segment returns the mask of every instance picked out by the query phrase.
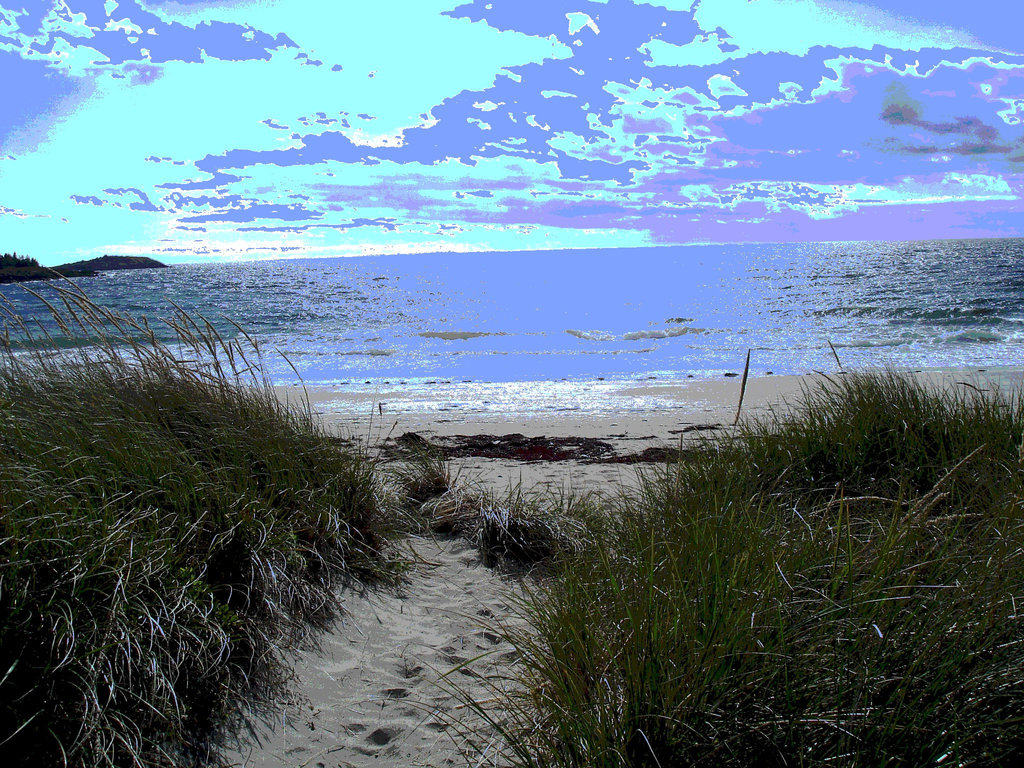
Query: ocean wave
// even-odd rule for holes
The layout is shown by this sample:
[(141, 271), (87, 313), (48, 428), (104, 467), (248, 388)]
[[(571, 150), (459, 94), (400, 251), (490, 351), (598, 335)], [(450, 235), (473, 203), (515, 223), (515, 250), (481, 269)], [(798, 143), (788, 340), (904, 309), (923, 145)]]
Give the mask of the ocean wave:
[(615, 335), (603, 331), (589, 330), (567, 329), (566, 333), (580, 339), (594, 341), (612, 341), (616, 339)]
[(1001, 320), (998, 307), (985, 306), (983, 301), (970, 305), (938, 307), (901, 306), (885, 307), (877, 305), (844, 305), (815, 310), (811, 314), (816, 317), (841, 317), (848, 318), (871, 317), (886, 318), (903, 323), (925, 322), (940, 323), (965, 323)]
[(374, 348), (368, 348), (370, 349), (348, 351), (337, 353), (342, 356), (371, 356), (376, 357), (389, 356), (394, 354), (394, 350), (389, 350)]
[(685, 326), (678, 326), (662, 329), (650, 329), (625, 333), (620, 336), (604, 331), (592, 330), (568, 329), (566, 333), (580, 339), (590, 341), (618, 341), (657, 340), (695, 334), (704, 335), (709, 333), (708, 329)]
[(845, 317), (869, 317), (884, 314), (880, 307), (873, 305), (844, 305), (842, 306), (831, 307), (812, 311), (810, 314), (816, 317), (830, 317), (834, 316)]
[(834, 345), (840, 349), (846, 347), (853, 348), (896, 347), (911, 344), (921, 340), (921, 337), (914, 336), (912, 337), (895, 337), (871, 339), (860, 339), (846, 342)]
[(990, 343), (1005, 341), (1007, 337), (990, 330), (979, 329), (975, 330), (964, 331), (947, 337), (946, 341), (954, 343), (961, 342), (971, 343), (975, 342)]
[(646, 347), (637, 349), (612, 349), (596, 350), (592, 349), (580, 350), (576, 354), (589, 355), (612, 355), (635, 354), (645, 354), (654, 352), (658, 349), (655, 347)]
[(448, 340), (466, 340), (476, 338), (491, 336), (508, 336), (509, 334), (505, 332), (489, 332), (467, 331), (427, 331), (416, 334), (419, 336), (425, 338)]
[(622, 339), (626, 341), (648, 339), (662, 339), (692, 334), (704, 334), (708, 333), (707, 329), (684, 326), (670, 328), (638, 331), (630, 332), (623, 334)]
[(994, 308), (976, 307), (964, 307), (921, 309), (900, 308), (895, 309), (892, 314), (895, 318), (918, 322), (923, 321), (940, 322), (962, 322), (983, 321), (997, 317), (997, 312)]

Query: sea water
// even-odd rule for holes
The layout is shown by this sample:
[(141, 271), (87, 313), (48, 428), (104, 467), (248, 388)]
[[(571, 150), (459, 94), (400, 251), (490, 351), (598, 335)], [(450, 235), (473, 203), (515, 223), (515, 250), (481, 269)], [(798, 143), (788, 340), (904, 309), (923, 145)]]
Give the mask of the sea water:
[[(211, 319), (224, 336), (238, 334), (228, 317), (261, 343), (266, 371), (276, 384), (333, 385), (340, 391), (403, 391), (429, 408), (457, 402), (479, 410), (600, 410), (603, 398), (628, 383), (717, 377), (742, 370), (749, 349), (752, 374), (783, 374), (836, 369), (832, 346), (846, 368), (882, 367), (941, 368), (1020, 366), (1024, 336), (1024, 238), (909, 242), (720, 245), (619, 249), (401, 255), (186, 264), (163, 270), (109, 272), (75, 280), (94, 302), (153, 320), (173, 314), (173, 303)], [(48, 322), (43, 305), (14, 285), (2, 289), (23, 314)]]

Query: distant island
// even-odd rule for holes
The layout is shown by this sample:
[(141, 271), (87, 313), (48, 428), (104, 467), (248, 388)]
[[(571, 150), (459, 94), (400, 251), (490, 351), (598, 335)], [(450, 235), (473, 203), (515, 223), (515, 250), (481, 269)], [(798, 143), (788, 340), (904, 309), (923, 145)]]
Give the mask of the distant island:
[(97, 258), (69, 263), (52, 268), (43, 267), (39, 265), (36, 259), (5, 252), (0, 258), (0, 284), (38, 280), (47, 280), (59, 277), (84, 277), (91, 276), (101, 271), (159, 268), (167, 268), (168, 265), (147, 257), (105, 255)]

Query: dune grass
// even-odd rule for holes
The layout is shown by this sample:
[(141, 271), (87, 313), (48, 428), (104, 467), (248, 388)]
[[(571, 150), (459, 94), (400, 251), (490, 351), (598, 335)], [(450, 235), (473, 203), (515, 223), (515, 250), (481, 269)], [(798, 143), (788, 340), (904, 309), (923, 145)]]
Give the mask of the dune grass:
[(524, 489), (521, 484), (510, 485), (503, 493), (485, 491), (461, 481), (441, 452), (428, 443), (416, 443), (403, 448), (402, 458), (390, 469), (404, 501), (401, 520), (402, 530), (415, 534), (435, 534), (460, 536), (475, 543), (484, 565), (522, 572), (538, 566), (542, 567), (570, 552), (577, 552), (586, 546), (602, 512), (596, 504), (594, 495), (564, 491)]
[(520, 650), (522, 679), (500, 709), (479, 709), (505, 736), (506, 758), (517, 766), (972, 766), (1005, 764), (1024, 751), (1024, 538), (1024, 398), (973, 389), (932, 390), (896, 373), (847, 376), (807, 392), (793, 414), (744, 422), (734, 438), (706, 441), (613, 499), (537, 497), (512, 487), (504, 497), (464, 489), (435, 452), (419, 447), (396, 472), (404, 498), (389, 491), (377, 464), (326, 435), (307, 409), (282, 406), (261, 375), (258, 350), (243, 334), (226, 342), (207, 321), (178, 311), (166, 322), (174, 340), (161, 342), (146, 322), (109, 313), (69, 287), (55, 287), (54, 334), (30, 330), (7, 308), (5, 352), (0, 360), (0, 752), (12, 765), (155, 766), (217, 763), (218, 737), (240, 722), (240, 702), (257, 703), (287, 677), (280, 652), (332, 614), (332, 589), (341, 579), (389, 579), (399, 567), (383, 553), (391, 529), (452, 532), (475, 538), (487, 562), (546, 563), (522, 607), (527, 624), (502, 628)]
[(559, 569), (523, 605), (529, 629), (507, 631), (523, 656), (526, 692), (505, 702), (513, 724), (503, 724), (509, 759), (518, 766), (1004, 766), (1024, 750), (1024, 503), (1021, 458), (1024, 399), (967, 388), (937, 391), (894, 373), (849, 376), (805, 393), (801, 406), (788, 419), (768, 418), (742, 424), (736, 439), (707, 442), (614, 501), (592, 545), (562, 558)]
[(207, 321), (176, 310), (166, 322), (174, 341), (162, 343), (149, 324), (99, 308), (68, 284), (48, 291), (57, 333), (29, 329), (5, 304), (5, 349), (0, 362), (0, 749), (5, 765), (159, 766), (217, 762), (217, 735), (239, 722), (240, 702), (257, 703), (287, 676), (280, 653), (335, 610), (333, 588), (342, 578), (390, 579), (394, 566), (383, 554), (384, 534), (395, 514), (373, 461), (340, 447), (303, 407), (283, 407), (261, 373), (258, 348), (242, 334), (226, 342)]

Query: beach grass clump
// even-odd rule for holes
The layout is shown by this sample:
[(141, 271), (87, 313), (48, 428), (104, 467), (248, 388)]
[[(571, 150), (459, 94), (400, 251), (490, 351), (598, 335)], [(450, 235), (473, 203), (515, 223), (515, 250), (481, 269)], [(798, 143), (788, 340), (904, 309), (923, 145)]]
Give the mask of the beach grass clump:
[(474, 533), (484, 564), (512, 563), (527, 566), (541, 564), (545, 566), (564, 557), (574, 554), (589, 546), (590, 535), (597, 527), (597, 518), (600, 514), (595, 497), (590, 494), (564, 490), (547, 489), (539, 492), (525, 492), (520, 484), (515, 484), (503, 494), (487, 494), (478, 502)]
[(425, 439), (414, 433), (407, 433), (398, 438), (400, 461), (396, 462), (391, 470), (397, 486), (404, 498), (406, 508), (417, 512), (421, 505), (446, 493), (458, 485), (458, 477), (452, 472), (450, 464), (442, 451)]
[(333, 587), (346, 578), (387, 578), (391, 570), (382, 552), (391, 503), (372, 461), (337, 444), (305, 409), (282, 405), (259, 370), (258, 350), (220, 338), (210, 324), (179, 311), (168, 321), (176, 341), (162, 343), (148, 324), (99, 308), (73, 288), (57, 287), (51, 299), (58, 332), (45, 344), (7, 308), (7, 343), (0, 364), (0, 751), (7, 765), (157, 766), (216, 763), (218, 738), (238, 723), (244, 704), (255, 707), (287, 677), (281, 651), (297, 642), (336, 608)]
[(512, 485), (503, 493), (482, 490), (460, 480), (441, 450), (425, 441), (405, 440), (404, 457), (391, 469), (405, 503), (403, 526), (408, 532), (462, 536), (475, 542), (485, 564), (526, 567), (549, 562), (567, 552), (576, 552), (587, 546), (587, 537), (596, 527), (597, 504), (594, 495), (567, 491), (542, 491), (524, 490), (521, 484)]
[(892, 373), (853, 376), (808, 392), (788, 420), (747, 423), (733, 441), (708, 442), (680, 463), (670, 464), (616, 501), (601, 536), (562, 566), (523, 606), (530, 629), (508, 632), (522, 654), (526, 693), (508, 701), (516, 726), (504, 726), (510, 760), (520, 766), (964, 766), (1009, 764), (1024, 751), (1024, 525), (1020, 441), (1024, 423), (1022, 398), (972, 390), (935, 390)]
[(445, 492), (424, 502), (420, 508), (419, 518), (427, 530), (433, 533), (458, 535), (475, 542), (484, 565), (497, 566), (528, 567), (538, 565), (548, 566), (564, 554), (577, 551), (586, 546), (593, 526), (587, 522), (597, 513), (593, 497), (583, 494), (524, 491), (520, 485), (511, 486), (503, 493), (474, 490), (455, 484)]
[(1001, 395), (997, 390), (985, 391), (965, 382), (944, 388), (927, 386), (911, 376), (888, 372), (875, 375), (857, 375), (828, 380), (805, 392), (793, 418), (760, 417), (745, 422), (734, 451), (720, 446), (718, 451), (704, 452), (705, 462), (739, 462), (748, 469), (744, 474), (757, 488), (807, 497), (831, 495), (897, 497), (902, 494), (917, 495), (931, 490), (958, 463), (970, 456), (968, 464), (946, 480), (951, 506), (985, 505), (1006, 495), (1007, 483), (1017, 477), (1021, 446), (1022, 408), (1020, 395)]

